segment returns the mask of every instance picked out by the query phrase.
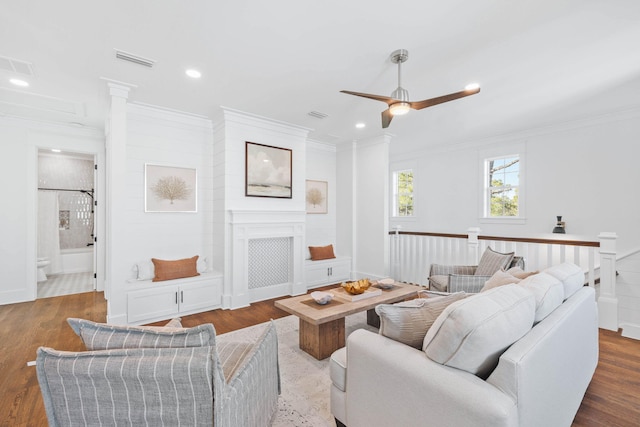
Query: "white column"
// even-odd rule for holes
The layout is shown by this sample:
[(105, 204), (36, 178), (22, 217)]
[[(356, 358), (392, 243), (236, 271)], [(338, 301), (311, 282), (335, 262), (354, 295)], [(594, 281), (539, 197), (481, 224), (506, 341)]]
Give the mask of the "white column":
[(618, 300), (616, 296), (616, 242), (617, 236), (615, 232), (602, 232), (598, 237), (600, 241), (600, 294), (598, 300), (599, 322), (599, 327), (605, 329), (614, 331), (618, 331)]
[(120, 270), (123, 263), (118, 257), (126, 243), (127, 234), (125, 213), (127, 188), (126, 184), (127, 142), (127, 99), (131, 87), (116, 83), (108, 82), (110, 101), (110, 109), (105, 128), (106, 136), (106, 205), (107, 209), (106, 220), (106, 270), (105, 295), (108, 299), (107, 312), (107, 323), (127, 324), (126, 309), (126, 298), (124, 290), (127, 270)]
[(477, 227), (471, 227), (467, 229), (468, 237), (468, 243), (467, 241), (468, 249), (468, 256), (467, 263), (470, 265), (477, 265), (479, 258), (479, 242), (478, 237), (480, 233), (481, 229)]

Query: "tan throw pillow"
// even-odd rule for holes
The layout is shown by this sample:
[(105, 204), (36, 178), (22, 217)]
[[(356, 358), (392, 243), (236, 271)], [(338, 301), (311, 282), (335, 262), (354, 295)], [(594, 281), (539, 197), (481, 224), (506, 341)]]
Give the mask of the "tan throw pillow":
[(486, 281), (483, 287), (480, 292), (483, 292), (496, 287), (505, 285), (513, 283), (517, 283), (522, 280), (518, 278), (501, 269), (494, 273), (489, 280)]
[(154, 265), (155, 275), (152, 280), (153, 282), (169, 280), (181, 278), (192, 277), (200, 275), (197, 270), (197, 261), (199, 257), (198, 255), (191, 258), (176, 260), (161, 260), (153, 258), (151, 259)]
[(421, 349), (425, 335), (435, 320), (446, 307), (450, 304), (466, 297), (465, 292), (459, 292), (444, 296), (440, 296), (425, 298), (420, 298), (395, 304), (381, 304), (375, 307), (375, 311), (380, 317), (380, 326), (379, 333), (384, 336), (394, 340), (416, 348)]
[(311, 254), (311, 260), (319, 260), (330, 259), (335, 258), (335, 256), (332, 244), (327, 246), (317, 247), (309, 246), (310, 256)]
[(519, 267), (513, 267), (505, 271), (510, 274), (512, 274), (511, 275), (520, 279), (524, 279), (528, 277), (539, 273), (536, 271), (527, 272), (523, 270)]
[(514, 252), (506, 253), (500, 253), (493, 250), (489, 247), (487, 247), (480, 260), (474, 275), (481, 276), (491, 276), (498, 270), (507, 268), (511, 262), (514, 256)]

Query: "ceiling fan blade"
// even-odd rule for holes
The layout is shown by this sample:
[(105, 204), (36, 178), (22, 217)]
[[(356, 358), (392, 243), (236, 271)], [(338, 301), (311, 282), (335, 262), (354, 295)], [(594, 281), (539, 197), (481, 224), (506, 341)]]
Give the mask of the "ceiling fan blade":
[(387, 109), (382, 112), (382, 128), (388, 128), (390, 124), (393, 117), (389, 109)]
[(370, 94), (363, 93), (343, 90), (342, 89), (341, 93), (344, 93), (352, 95), (371, 99), (384, 102), (388, 104), (389, 105), (397, 101), (392, 98), (385, 96)]
[(478, 93), (480, 92), (480, 88), (475, 88), (470, 90), (465, 90), (438, 97), (420, 101), (410, 102), (411, 108), (418, 110), (451, 101)]

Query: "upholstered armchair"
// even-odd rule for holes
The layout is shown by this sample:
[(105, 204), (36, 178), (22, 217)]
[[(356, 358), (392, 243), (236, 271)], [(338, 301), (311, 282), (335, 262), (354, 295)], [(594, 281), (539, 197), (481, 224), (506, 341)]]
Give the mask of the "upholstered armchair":
[(68, 319), (71, 326), (81, 337), (89, 352), (65, 352), (42, 347), (38, 349), (36, 367), (49, 425), (53, 427), (76, 425), (126, 425), (251, 426), (260, 427), (269, 425), (277, 409), (277, 401), (280, 390), (276, 331), (273, 322), (267, 325), (263, 334), (254, 342), (234, 342), (215, 335), (215, 330), (211, 324), (185, 329), (114, 326), (95, 323), (79, 319)]
[(466, 265), (450, 265), (432, 264), (430, 268), (429, 277), (429, 286), (431, 290), (446, 292), (456, 292), (463, 291), (469, 293), (478, 293), (495, 272), (501, 269), (507, 270), (514, 267), (524, 270), (525, 266), (525, 261), (523, 257), (515, 256), (513, 252), (505, 254), (493, 251), (489, 246), (483, 254), (478, 265), (464, 266)]

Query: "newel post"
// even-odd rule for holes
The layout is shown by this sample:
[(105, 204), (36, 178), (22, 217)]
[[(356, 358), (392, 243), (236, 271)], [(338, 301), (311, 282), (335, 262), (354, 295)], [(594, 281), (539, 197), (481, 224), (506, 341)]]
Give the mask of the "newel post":
[(399, 280), (399, 273), (400, 269), (399, 265), (400, 261), (399, 249), (400, 245), (400, 237), (399, 232), (402, 227), (399, 225), (395, 225), (392, 227), (394, 232), (391, 243), (391, 276), (397, 280)]
[(605, 329), (614, 331), (618, 331), (618, 301), (616, 295), (616, 242), (617, 236), (615, 232), (601, 232), (598, 237), (600, 242), (600, 295), (598, 299), (599, 323), (599, 327)]
[(481, 229), (478, 227), (470, 227), (467, 231), (468, 235), (468, 239), (467, 243), (468, 247), (468, 259), (467, 263), (471, 265), (473, 264), (477, 264), (479, 260), (479, 242), (478, 237), (480, 233)]

